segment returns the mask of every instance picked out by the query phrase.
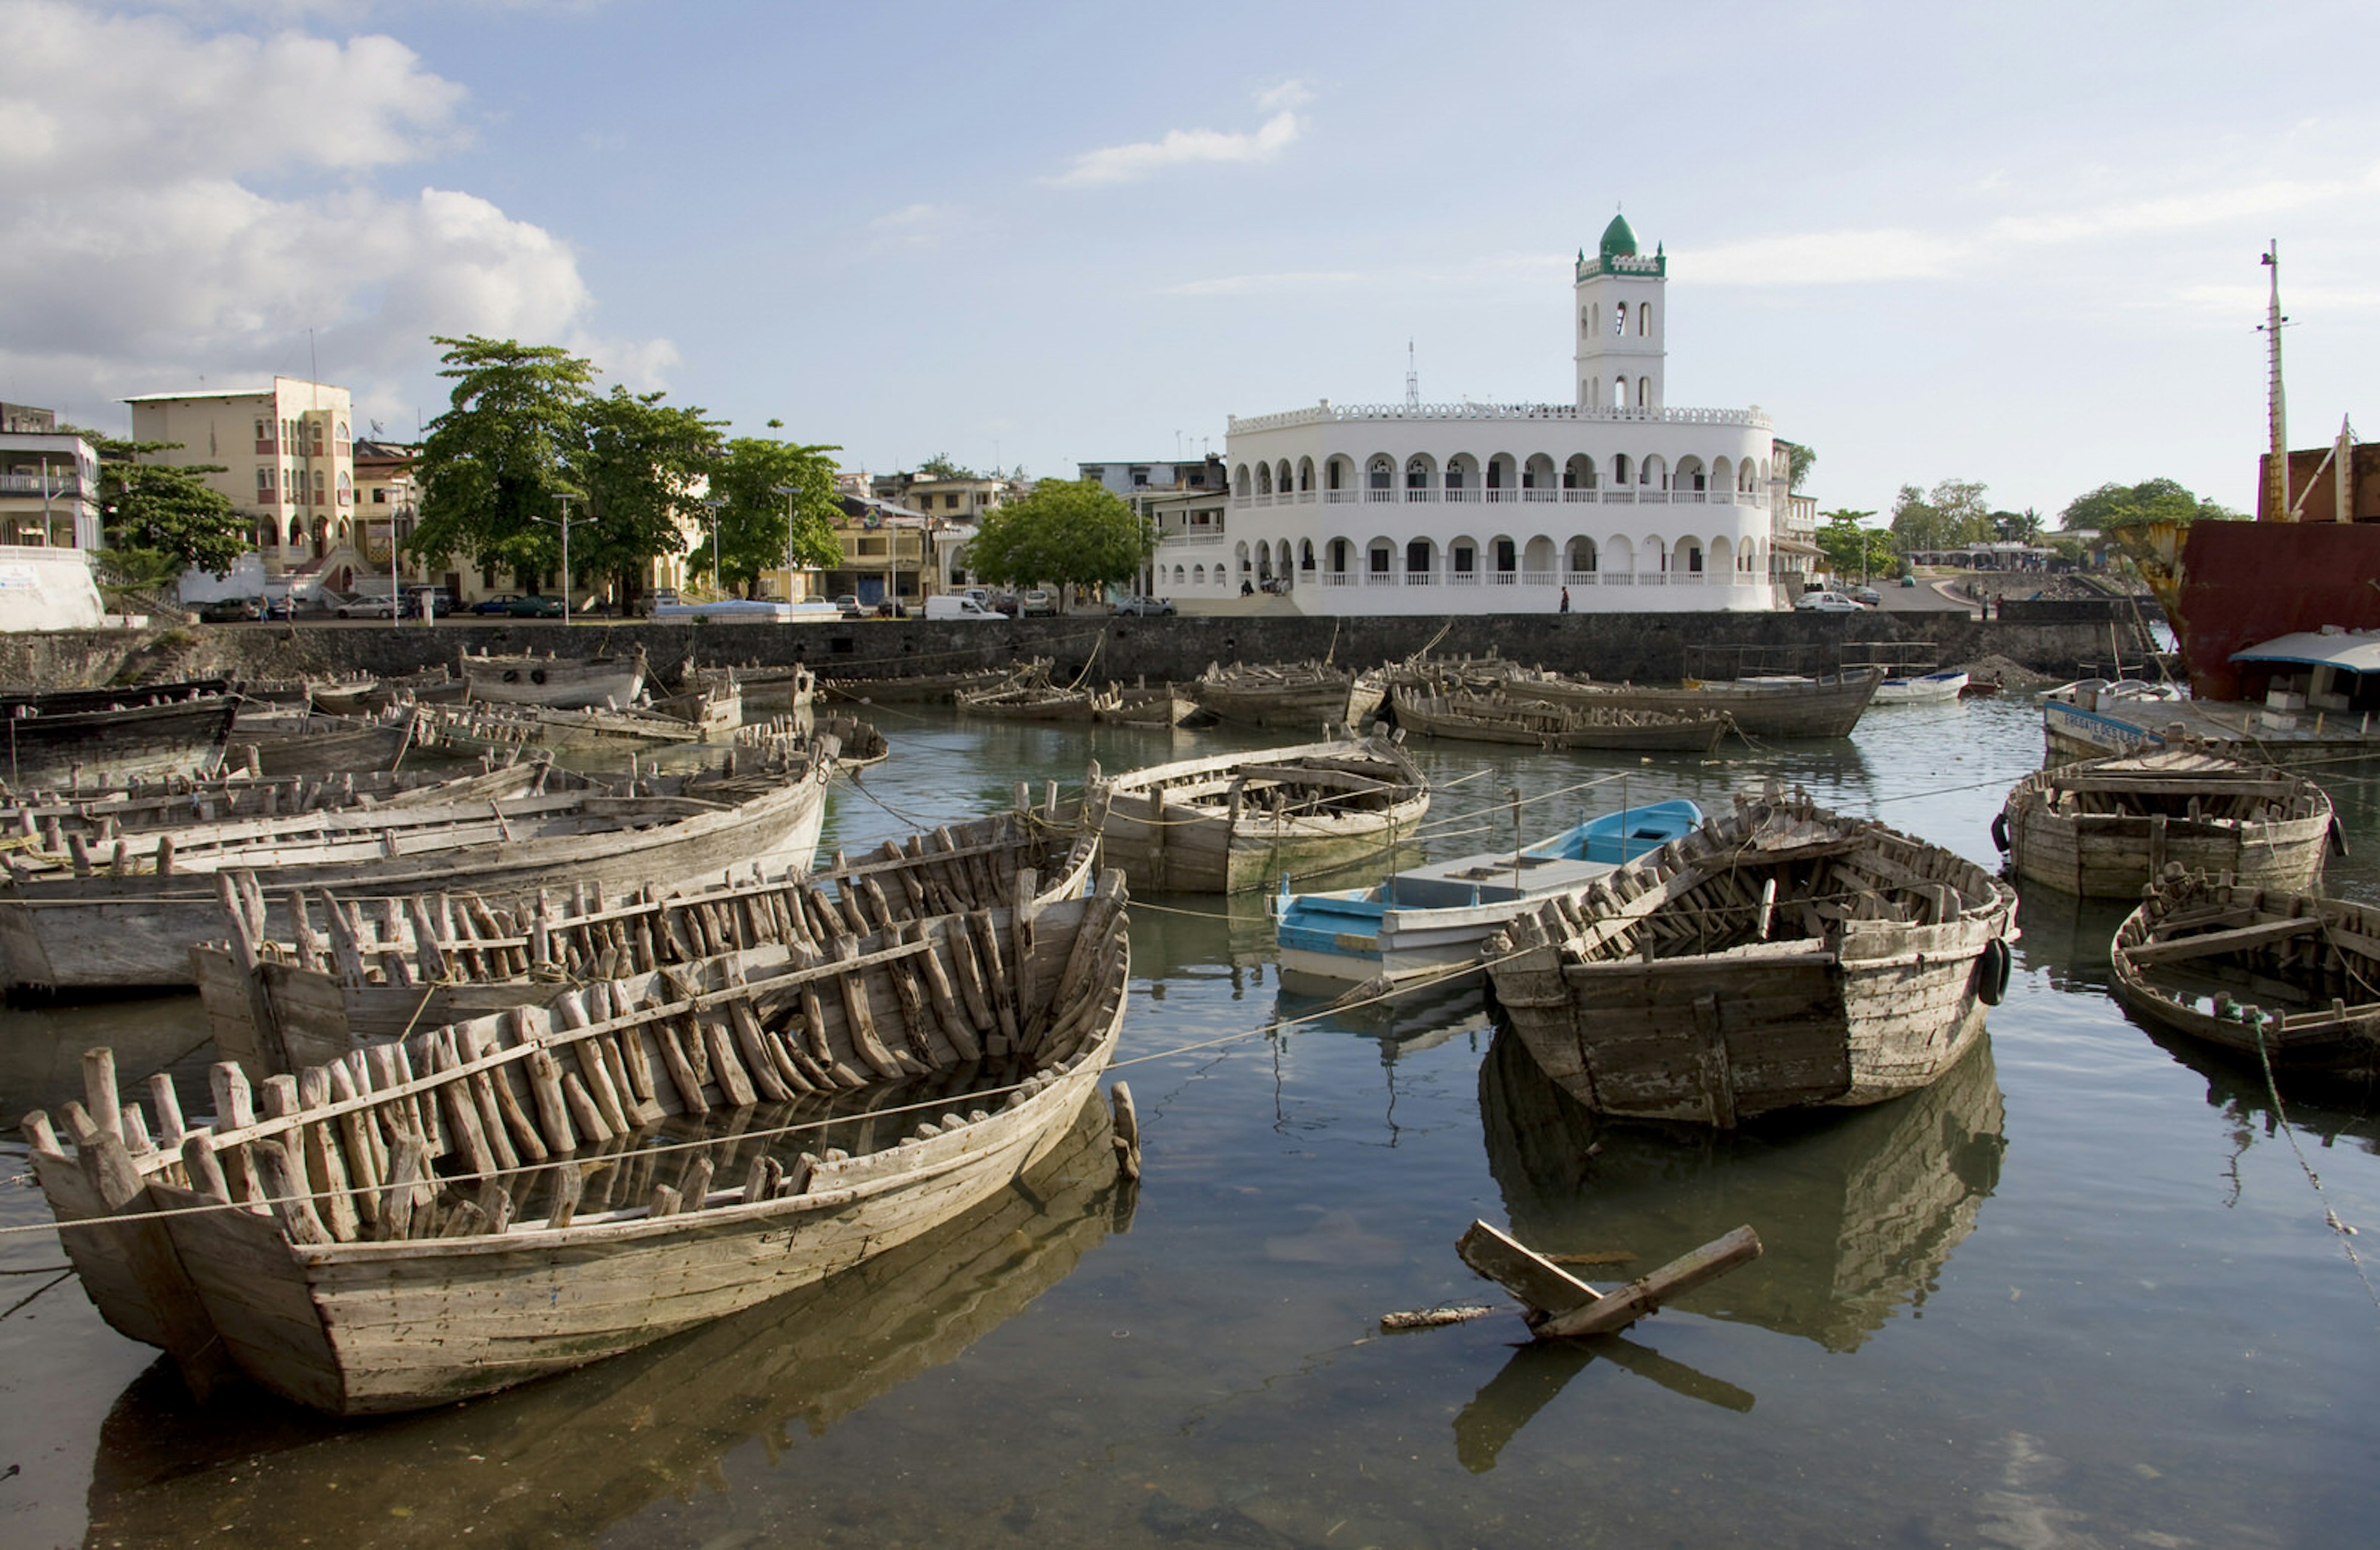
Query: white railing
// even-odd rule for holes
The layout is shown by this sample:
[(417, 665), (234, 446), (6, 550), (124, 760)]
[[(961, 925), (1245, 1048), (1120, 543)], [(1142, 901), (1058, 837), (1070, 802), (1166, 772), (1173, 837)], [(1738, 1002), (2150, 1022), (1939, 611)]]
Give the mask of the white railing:
[(1357, 501), (1359, 496), (1357, 491), (1347, 490), (1333, 490), (1324, 491), (1322, 497), (1325, 503), (1352, 503)]
[(1544, 404), (1366, 405), (1334, 406), (1326, 400), (1315, 406), (1249, 417), (1228, 417), (1228, 433), (1239, 434), (1321, 424), (1368, 421), (1531, 421), (1708, 425), (1766, 430), (1772, 426), (1770, 416), (1757, 410), (1689, 407), (1626, 408)]
[(1556, 573), (1549, 570), (1526, 570), (1522, 573), (1524, 585), (1549, 587), (1557, 585)]
[(1297, 503), (1312, 503), (1316, 501), (1317, 491), (1310, 490), (1302, 490), (1295, 492), (1295, 500)]
[(1405, 501), (1409, 503), (1427, 503), (1436, 501), (1438, 492), (1426, 488), (1408, 488), (1403, 491)]
[(1673, 490), (1670, 495), (1674, 501), (1686, 503), (1706, 503), (1706, 492), (1700, 490)]
[(1500, 488), (1488, 488), (1483, 491), (1484, 500), (1489, 503), (1504, 503), (1516, 502), (1521, 499), (1522, 492)]
[(51, 475), (46, 479), (40, 474), (0, 474), (0, 492), (21, 494), (58, 496), (78, 493), (80, 488), (79, 478), (72, 475)]
[(1706, 578), (1703, 573), (1691, 571), (1667, 573), (1670, 583), (1675, 585), (1703, 585)]
[(1604, 577), (1603, 584), (1609, 586), (1633, 586), (1636, 578), (1634, 574), (1630, 572), (1616, 572), (1614, 573), (1602, 573)]
[(1475, 587), (1479, 584), (1480, 573), (1474, 571), (1453, 571), (1447, 574), (1446, 580), (1448, 585), (1458, 587)]
[(1472, 489), (1451, 487), (1443, 490), (1443, 500), (1451, 503), (1478, 503), (1481, 499), (1482, 491)]
[(1597, 585), (1599, 573), (1595, 571), (1565, 571), (1563, 575), (1563, 585), (1571, 587), (1581, 587)]
[(1354, 584), (1355, 577), (1354, 573), (1342, 572), (1322, 572), (1321, 580), (1325, 587), (1347, 587)]
[(1666, 573), (1654, 572), (1652, 573), (1636, 573), (1637, 584), (1645, 586), (1664, 586), (1669, 578)]
[(1408, 571), (1403, 575), (1404, 583), (1409, 586), (1428, 586), (1434, 584), (1435, 574), (1428, 571)]
[(1669, 490), (1646, 489), (1637, 491), (1636, 497), (1639, 503), (1666, 503), (1672, 498)]
[(1518, 573), (1506, 570), (1499, 570), (1491, 573), (1492, 584), (1500, 586), (1512, 586), (1517, 584)]
[(1385, 571), (1374, 571), (1366, 573), (1366, 585), (1370, 586), (1382, 587), (1394, 585), (1397, 579), (1395, 573)]
[(1593, 503), (1598, 502), (1600, 491), (1594, 489), (1568, 489), (1560, 492), (1561, 500), (1568, 503)]
[(1219, 546), (1227, 540), (1222, 533), (1204, 534), (1183, 532), (1166, 536), (1162, 540), (1162, 546), (1182, 546), (1192, 547)]
[(1553, 503), (1560, 499), (1563, 492), (1549, 489), (1524, 489), (1520, 493), (1520, 499), (1525, 503)]
[(1374, 503), (1390, 503), (1396, 501), (1397, 491), (1388, 489), (1369, 489), (1365, 493), (1366, 501)]
[(1637, 498), (1637, 492), (1631, 490), (1613, 490), (1601, 492), (1604, 500), (1608, 503), (1633, 503)]
[(1274, 496), (1269, 492), (1258, 492), (1253, 498), (1253, 504), (1258, 507), (1269, 507), (1274, 504)]

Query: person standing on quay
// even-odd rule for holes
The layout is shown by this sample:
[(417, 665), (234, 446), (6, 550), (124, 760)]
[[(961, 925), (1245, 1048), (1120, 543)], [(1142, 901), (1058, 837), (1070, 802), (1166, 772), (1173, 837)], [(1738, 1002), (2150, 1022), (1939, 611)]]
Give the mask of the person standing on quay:
[(1571, 600), (1568, 589), (1565, 586), (1560, 591), (1558, 612), (1566, 615), (1571, 610)]

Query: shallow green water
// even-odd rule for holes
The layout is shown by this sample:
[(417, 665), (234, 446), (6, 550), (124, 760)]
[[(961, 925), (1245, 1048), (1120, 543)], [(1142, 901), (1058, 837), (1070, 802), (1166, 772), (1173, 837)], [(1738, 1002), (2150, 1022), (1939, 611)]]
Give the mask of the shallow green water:
[[(1260, 901), (1143, 900), (1133, 914), (1134, 1000), (1122, 1051), (1147, 1130), (1147, 1179), (1128, 1194), (1085, 1146), (981, 1216), (842, 1280), (631, 1357), (494, 1399), (377, 1425), (336, 1427), (264, 1402), (191, 1415), (145, 1350), (105, 1330), (70, 1279), (0, 1322), (0, 1540), (129, 1544), (231, 1531), (251, 1544), (1577, 1545), (1582, 1544), (2364, 1544), (2373, 1537), (2380, 1315), (2291, 1151), (2303, 1146), (2344, 1222), (2380, 1223), (2374, 1120), (2297, 1102), (2283, 1131), (2253, 1074), (2190, 1064), (2135, 1029), (2105, 996), (2107, 938), (2121, 911), (2027, 894), (2016, 979), (1984, 1053), (1926, 1095), (1716, 1144), (1585, 1129), (1462, 1001), (1272, 1028), (1314, 1005), (1279, 993)], [(2007, 785), (2039, 759), (2038, 712), (2024, 703), (1876, 711), (1853, 740), (1707, 763), (1422, 747), (1440, 793), (1423, 851), (1447, 855), (1506, 842), (1515, 790), (1531, 838), (1617, 802), (1623, 771), (1630, 801), (1688, 794), (1710, 808), (1772, 774), (1988, 862), (1987, 825)], [(1515, 1317), (1381, 1338), (1382, 1312), (1489, 1298), (1451, 1250), (1473, 1217), (1511, 1223), (1548, 1250), (1637, 1256), (1587, 1275), (1616, 1279), (1748, 1220), (1768, 1255), (1598, 1351), (1522, 1349)], [(1014, 785), (1244, 745), (1225, 736), (982, 726), (884, 709), (894, 758), (834, 795), (827, 844), (858, 844), (1011, 801)], [(0, 1021), (0, 1115), (75, 1095), (80, 1048), (115, 1041), (128, 1071), (205, 1064), (189, 1000), (29, 1014)], [(2380, 786), (2334, 781), (2356, 855), (2333, 866), (2332, 891), (2380, 899)], [(37, 1235), (0, 1240), (0, 1269), (55, 1264), (55, 1245)], [(39, 1193), (0, 1190), (0, 1221), (40, 1220)], [(4, 1277), (0, 1307), (48, 1279)]]

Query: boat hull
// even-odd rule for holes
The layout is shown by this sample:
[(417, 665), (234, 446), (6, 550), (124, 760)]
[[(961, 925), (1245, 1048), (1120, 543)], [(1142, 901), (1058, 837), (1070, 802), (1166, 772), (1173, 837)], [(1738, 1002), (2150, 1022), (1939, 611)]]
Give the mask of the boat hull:
[(538, 706), (562, 709), (614, 708), (630, 706), (646, 684), (646, 661), (641, 651), (625, 659), (574, 660), (551, 658), (463, 655), (460, 664), (468, 699), (490, 703)]
[[(2228, 873), (2247, 887), (2310, 890), (2321, 876), (2335, 821), (2331, 801), (2312, 781), (2186, 753), (2165, 753), (2136, 759), (2103, 759), (2068, 765), (2029, 776), (2013, 789), (2002, 808), (2011, 868), (2026, 882), (2088, 898), (2135, 898), (2170, 865), (2212, 875)], [(2213, 809), (2242, 777), (2269, 788), (2277, 801), (2310, 808), (2304, 815), (2273, 818), (2189, 816), (2193, 799)], [(2068, 811), (2076, 787), (2095, 793), (2129, 779), (2137, 782), (2126, 791), (2107, 793), (2137, 810), (2109, 813)]]
[(1657, 710), (1697, 717), (1723, 711), (1745, 735), (1774, 739), (1848, 737), (1872, 700), (1884, 674), (1877, 669), (1792, 683), (1714, 683), (1670, 688), (1544, 680), (1522, 682), (1509, 692), (1555, 703)]
[[(222, 681), (206, 681), (181, 684), (6, 696), (0, 707), (0, 774), (13, 790), (66, 787), (103, 773), (111, 780), (212, 771), (221, 761), (240, 702)], [(19, 705), (34, 713), (18, 713)]]

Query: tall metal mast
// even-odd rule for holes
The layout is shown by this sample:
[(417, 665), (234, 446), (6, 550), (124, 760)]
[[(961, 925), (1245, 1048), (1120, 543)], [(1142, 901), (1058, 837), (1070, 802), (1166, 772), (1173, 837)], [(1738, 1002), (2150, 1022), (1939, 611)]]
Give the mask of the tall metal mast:
[(2275, 520), (2294, 520), (2289, 499), (2288, 447), (2282, 360), (2282, 329), (2286, 320), (2279, 309), (2277, 243), (2271, 240), (2261, 262), (2271, 271), (2267, 319), (2262, 329), (2268, 333), (2269, 375), (2268, 411), (2270, 450), (2266, 478), (2266, 510)]
[(1414, 341), (1409, 337), (1408, 347), (1408, 369), (1405, 381), (1405, 401), (1407, 409), (1418, 409), (1420, 402), (1417, 381), (1417, 371), (1415, 368)]

